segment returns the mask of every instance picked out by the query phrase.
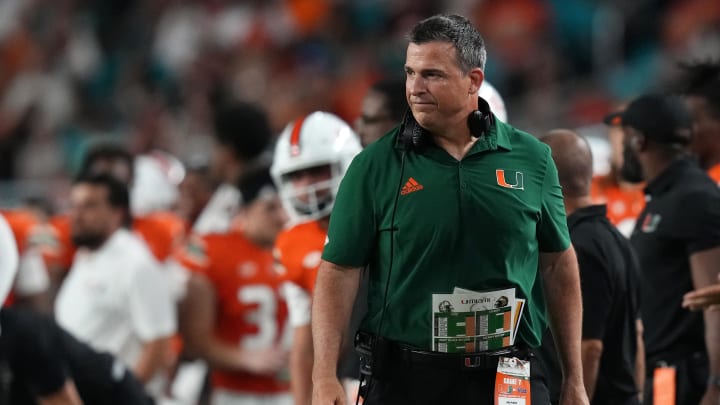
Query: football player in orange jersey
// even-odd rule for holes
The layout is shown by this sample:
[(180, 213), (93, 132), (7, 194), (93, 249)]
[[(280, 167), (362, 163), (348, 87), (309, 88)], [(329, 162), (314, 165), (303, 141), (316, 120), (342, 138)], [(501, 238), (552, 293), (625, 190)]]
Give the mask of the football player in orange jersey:
[(193, 272), (189, 282), (183, 331), (187, 351), (205, 360), (210, 365), (213, 391), (212, 405), (251, 404), (292, 404), (286, 367), (289, 344), (287, 340), (287, 307), (280, 294), (280, 288), (284, 280), (275, 270), (272, 248), (278, 233), (286, 223), (287, 217), (266, 167), (244, 174), (239, 188), (244, 198), (244, 203), (237, 216), (238, 231), (191, 237), (176, 256), (176, 261)]
[(593, 177), (591, 188), (591, 197), (594, 204), (607, 204), (607, 216), (610, 221), (624, 236), (628, 237), (632, 231), (637, 217), (645, 206), (645, 198), (642, 185), (632, 184), (623, 180), (620, 169), (623, 163), (623, 131), (619, 119), (619, 112), (615, 112), (604, 118), (604, 123), (608, 125), (608, 138), (611, 150), (610, 163), (610, 172), (606, 175)]
[(339, 183), (353, 158), (361, 149), (359, 139), (348, 125), (336, 116), (323, 112), (315, 112), (289, 124), (280, 135), (275, 148), (273, 165), (271, 171), (284, 205), (294, 225), (279, 235), (275, 247), (276, 258), (288, 282), (284, 288), (290, 311), (290, 321), (293, 328), (293, 339), (290, 363), (291, 383), (295, 402), (299, 404), (309, 403), (311, 397), (312, 343), (310, 327), (310, 301), (325, 239), (330, 214)]
[(686, 103), (691, 113), (693, 122), (693, 137), (689, 148), (698, 158), (701, 166), (716, 183), (720, 186), (720, 61), (716, 60), (712, 62), (689, 63), (680, 65), (685, 75), (681, 89), (686, 98)]

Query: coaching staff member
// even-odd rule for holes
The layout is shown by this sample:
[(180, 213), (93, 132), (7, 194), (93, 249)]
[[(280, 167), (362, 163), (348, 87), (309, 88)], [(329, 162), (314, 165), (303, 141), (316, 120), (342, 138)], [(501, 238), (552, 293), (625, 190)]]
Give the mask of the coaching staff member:
[[(455, 286), (479, 291), (513, 286), (529, 302), (512, 355), (529, 358), (523, 347), (538, 347), (545, 325), (545, 304), (537, 287), (543, 278), (552, 327), (560, 348), (564, 377), (563, 404), (587, 404), (580, 361), (580, 322), (582, 307), (576, 258), (569, 241), (561, 192), (549, 148), (532, 136), (494, 119), (485, 101), (476, 97), (484, 76), (485, 48), (480, 34), (466, 18), (454, 15), (430, 17), (416, 25), (410, 34), (406, 60), (406, 95), (411, 108), (400, 128), (372, 144), (354, 159), (341, 185), (331, 217), (327, 241), (317, 279), (312, 313), (315, 365), (313, 372), (313, 404), (343, 404), (344, 392), (334, 373), (362, 267), (370, 265), (369, 308), (361, 328), (374, 336), (363, 343), (372, 347), (372, 373), (365, 404), (414, 404), (459, 403), (492, 404), (497, 362), (497, 357), (450, 355), (431, 351), (431, 294), (452, 292)], [(532, 378), (532, 403), (547, 404), (547, 391), (541, 377)], [(469, 371), (464, 359), (482, 365)], [(540, 371), (538, 362), (533, 361), (531, 370)]]
[[(553, 130), (540, 139), (551, 147), (553, 159), (557, 167), (564, 198), (570, 235), (579, 263), (583, 303), (582, 340), (581, 348), (585, 388), (593, 404), (639, 405), (638, 393), (644, 379), (644, 354), (642, 340), (642, 324), (639, 311), (639, 265), (629, 241), (608, 221), (606, 205), (593, 205), (590, 195), (593, 162), (590, 147), (586, 140), (571, 130)], [(552, 403), (558, 403), (561, 380), (554, 342), (550, 334), (546, 334), (541, 349)]]
[(700, 167), (686, 156), (685, 147), (691, 139), (692, 122), (689, 114), (681, 100), (673, 96), (645, 95), (635, 100), (619, 115), (624, 132), (624, 153), (623, 176), (630, 180), (648, 182), (645, 189), (647, 205), (640, 215), (630, 239), (638, 255), (642, 271), (641, 311), (644, 325), (648, 376), (646, 383), (644, 402), (653, 403), (653, 377), (656, 366), (664, 363), (676, 368), (676, 404), (717, 404), (720, 399), (720, 311), (691, 312), (681, 307), (683, 295), (691, 290), (716, 283), (720, 267), (720, 190)]

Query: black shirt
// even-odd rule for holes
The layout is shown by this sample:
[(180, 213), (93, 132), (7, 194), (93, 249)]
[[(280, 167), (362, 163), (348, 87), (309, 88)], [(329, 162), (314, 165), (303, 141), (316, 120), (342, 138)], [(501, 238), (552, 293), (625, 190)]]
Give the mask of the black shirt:
[(704, 327), (702, 312), (693, 312), (683, 309), (681, 305), (683, 295), (693, 289), (689, 257), (694, 253), (720, 246), (720, 190), (706, 174), (693, 162), (685, 158), (678, 158), (664, 171), (646, 187), (647, 205), (638, 218), (631, 240), (640, 261), (643, 285), (641, 310), (645, 329), (645, 342), (648, 361), (647, 368), (651, 371), (656, 360), (670, 360), (695, 352), (705, 352)]
[[(639, 307), (639, 266), (629, 241), (617, 231), (607, 219), (604, 204), (580, 208), (568, 217), (568, 227), (579, 265), (583, 304), (582, 339), (598, 339), (602, 341), (603, 347), (594, 397), (590, 399), (593, 404), (637, 404), (638, 389), (635, 382), (635, 367), (637, 348), (637, 334), (636, 321), (640, 318)], [(562, 375), (552, 336), (548, 331), (544, 336), (540, 354), (546, 369), (547, 381), (553, 403), (558, 402)]]
[(30, 311), (4, 307), (0, 313), (0, 402), (16, 405), (33, 405), (37, 403), (35, 398), (49, 395), (59, 391), (68, 380), (73, 380), (84, 404), (112, 404), (123, 405), (136, 404), (143, 405), (152, 403), (145, 393), (141, 384), (111, 354), (99, 353), (72, 337), (49, 318)]

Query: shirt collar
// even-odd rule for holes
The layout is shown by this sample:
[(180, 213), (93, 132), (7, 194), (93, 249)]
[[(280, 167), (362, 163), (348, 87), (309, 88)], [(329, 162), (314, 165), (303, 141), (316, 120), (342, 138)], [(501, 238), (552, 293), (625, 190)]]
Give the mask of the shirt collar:
[(478, 139), (471, 149), (468, 155), (469, 155), (490, 150), (496, 150), (500, 148), (510, 151), (512, 148), (509, 135), (509, 132), (513, 130), (509, 125), (497, 119), (497, 117), (493, 115), (494, 117), (492, 126), (482, 137)]
[(674, 159), (666, 169), (664, 170), (643, 189), (646, 195), (654, 196), (662, 193), (668, 189), (690, 169), (694, 163), (692, 160), (685, 156), (681, 156)]
[(601, 204), (599, 205), (593, 205), (580, 208), (576, 210), (570, 215), (568, 216), (567, 221), (568, 228), (572, 228), (579, 222), (583, 220), (595, 217), (606, 217), (607, 209), (605, 204)]
[[(489, 130), (484, 133), (473, 145), (465, 157), (466, 158), (476, 154), (503, 149), (509, 151), (512, 149), (509, 133), (513, 128), (501, 121), (495, 118)], [(456, 163), (455, 159), (450, 156), (446, 151), (435, 144), (431, 139), (428, 143), (427, 147), (422, 153), (435, 160), (443, 162)]]

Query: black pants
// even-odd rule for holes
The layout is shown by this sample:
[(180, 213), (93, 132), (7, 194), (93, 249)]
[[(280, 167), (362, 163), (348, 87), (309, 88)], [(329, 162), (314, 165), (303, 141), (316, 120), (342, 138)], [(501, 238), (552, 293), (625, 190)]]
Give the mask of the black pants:
[[(441, 404), (457, 404), (494, 405), (496, 369), (478, 370), (453, 370), (441, 369), (423, 364), (404, 364), (385, 365), (392, 370), (383, 374), (383, 379), (372, 378), (369, 384), (369, 390), (364, 403), (368, 405), (391, 405), (414, 404), (422, 405)], [(541, 364), (535, 357), (531, 357), (531, 400), (533, 405), (549, 405), (549, 394), (545, 381)]]
[[(703, 352), (697, 352), (670, 360), (666, 360), (667, 364), (676, 368), (676, 405), (697, 405), (702, 398), (706, 390), (709, 376), (709, 364), (707, 354)], [(644, 392), (643, 404), (652, 404), (653, 400), (653, 372), (658, 363), (654, 361), (647, 364), (647, 374)]]

